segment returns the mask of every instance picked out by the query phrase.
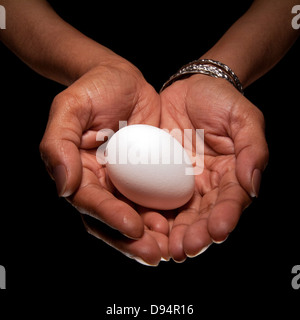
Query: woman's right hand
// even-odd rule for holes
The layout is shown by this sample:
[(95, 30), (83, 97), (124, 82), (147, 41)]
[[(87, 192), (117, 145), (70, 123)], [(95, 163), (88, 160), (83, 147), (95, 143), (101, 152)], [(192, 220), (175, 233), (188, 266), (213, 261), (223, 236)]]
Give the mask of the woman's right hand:
[(130, 257), (149, 265), (157, 265), (161, 259), (169, 260), (168, 247), (168, 221), (158, 213), (144, 209), (139, 215), (132, 203), (117, 195), (114, 188), (108, 181), (105, 167), (96, 161), (96, 151), (100, 144), (96, 139), (97, 132), (102, 129), (110, 129), (116, 132), (119, 126), (119, 121), (127, 121), (129, 125), (139, 123), (159, 126), (160, 116), (160, 97), (153, 88), (146, 81), (138, 69), (124, 59), (114, 57), (111, 61), (93, 68), (82, 76), (68, 88), (56, 96), (52, 104), (46, 130), (40, 145), (41, 156), (51, 177), (55, 180), (58, 194), (65, 198), (76, 208), (81, 212), (86, 229), (91, 233)]

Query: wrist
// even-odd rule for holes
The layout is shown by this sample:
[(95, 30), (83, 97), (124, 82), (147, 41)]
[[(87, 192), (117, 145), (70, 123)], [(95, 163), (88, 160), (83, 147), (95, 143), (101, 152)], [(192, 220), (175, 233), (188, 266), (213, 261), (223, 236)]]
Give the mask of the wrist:
[[(60, 82), (66, 85), (70, 85), (82, 76), (91, 70), (99, 67), (120, 69), (130, 73), (140, 74), (139, 70), (127, 60), (115, 53), (113, 51), (89, 38), (81, 34), (80, 35), (76, 29), (76, 33), (73, 38), (70, 36), (68, 42), (64, 41), (62, 42), (60, 51), (61, 55), (56, 55), (54, 63), (56, 63), (57, 70), (57, 74), (63, 78), (58, 82)], [(71, 47), (71, 51), (67, 49)], [(60, 60), (58, 64), (56, 60)]]
[(81, 34), (77, 33), (77, 29), (75, 34), (67, 38), (61, 40), (56, 46), (55, 52), (52, 52), (52, 55), (48, 61), (50, 67), (52, 62), (52, 67), (45, 69), (46, 72), (50, 70), (51, 74), (44, 73), (43, 75), (53, 80), (68, 86), (77, 80), (90, 70), (99, 66), (106, 66), (120, 63), (123, 59), (112, 51), (89, 38)]
[(232, 84), (239, 92), (243, 94), (243, 87), (239, 79), (232, 69), (226, 65), (218, 61), (211, 59), (199, 59), (191, 62), (185, 65), (181, 68), (164, 83), (160, 91), (162, 91), (169, 86), (175, 81), (184, 79), (196, 74), (206, 75), (215, 78), (219, 78), (224, 79)]
[(221, 49), (213, 47), (213, 48), (203, 55), (200, 59), (212, 59), (220, 62), (224, 64), (230, 68), (236, 75), (244, 88), (248, 86), (251, 82), (251, 73), (250, 75), (251, 68), (249, 59), (247, 59), (247, 55), (244, 60), (240, 55), (233, 54), (232, 50)]
[(116, 54), (108, 49), (98, 45), (103, 48), (108, 52), (103, 53), (103, 50), (98, 51), (95, 49), (90, 56), (86, 56), (82, 61), (82, 65), (76, 70), (73, 81), (74, 82), (85, 74), (94, 70), (108, 70), (106, 71), (112, 70), (120, 72), (120, 77), (122, 73), (123, 74), (132, 75), (137, 79), (144, 79), (142, 74), (139, 69), (130, 62), (124, 58)]

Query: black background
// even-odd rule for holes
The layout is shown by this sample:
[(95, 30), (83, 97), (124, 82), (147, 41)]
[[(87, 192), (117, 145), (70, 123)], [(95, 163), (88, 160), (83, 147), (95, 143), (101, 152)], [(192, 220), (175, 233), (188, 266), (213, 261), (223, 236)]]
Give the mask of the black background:
[[(292, 266), (300, 264), (299, 187), (299, 131), (299, 61), (300, 47), (299, 40), (276, 67), (246, 90), (244, 95), (263, 111), (266, 121), (266, 134), (270, 152), (270, 162), (264, 174), (259, 197), (243, 214), (237, 227), (223, 244), (211, 246), (204, 254), (180, 264), (163, 262), (156, 268), (141, 266), (86, 233), (76, 210), (64, 200), (57, 197), (54, 183), (49, 177), (40, 158), (38, 147), (46, 125), (51, 101), (64, 87), (40, 76), (31, 70), (1, 44), (0, 48), (1, 162), (0, 264), (7, 269), (7, 290), (1, 290), (0, 307), (6, 306), (11, 314), (20, 311), (24, 314), (70, 314), (83, 309), (87, 317), (95, 310), (97, 319), (104, 319), (106, 308), (115, 304), (147, 307), (151, 304), (193, 304), (198, 318), (209, 311), (213, 317), (218, 315), (238, 317), (277, 314), (282, 311), (286, 316), (296, 310), (300, 292), (291, 288)], [(199, 57), (215, 43), (235, 20), (248, 8), (250, 1), (225, 1), (218, 3), (198, 3), (189, 1), (165, 4), (153, 2), (149, 4), (121, 2), (95, 6), (96, 2), (51, 1), (57, 12), (65, 19), (84, 33), (131, 61), (142, 71), (146, 79), (158, 90), (166, 79), (184, 64)], [(137, 319), (150, 319), (155, 317), (142, 315)]]

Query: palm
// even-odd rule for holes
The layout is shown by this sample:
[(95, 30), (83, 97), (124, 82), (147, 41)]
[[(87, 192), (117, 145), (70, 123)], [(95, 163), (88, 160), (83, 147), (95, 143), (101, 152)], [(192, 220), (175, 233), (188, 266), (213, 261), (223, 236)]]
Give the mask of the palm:
[(171, 256), (177, 261), (182, 261), (188, 256), (195, 256), (209, 246), (213, 241), (217, 242), (225, 239), (234, 228), (242, 211), (251, 202), (250, 197), (240, 184), (236, 174), (237, 152), (237, 144), (235, 138), (241, 140), (238, 144), (246, 144), (247, 137), (238, 137), (236, 133), (244, 123), (236, 121), (234, 108), (241, 96), (233, 87), (222, 80), (211, 79), (205, 76), (194, 76), (189, 79), (176, 82), (168, 88), (161, 94), (162, 104), (161, 127), (170, 130), (176, 128), (183, 129), (204, 129), (204, 169), (202, 174), (195, 176), (195, 195), (188, 204), (180, 210), (173, 223), (169, 244)]

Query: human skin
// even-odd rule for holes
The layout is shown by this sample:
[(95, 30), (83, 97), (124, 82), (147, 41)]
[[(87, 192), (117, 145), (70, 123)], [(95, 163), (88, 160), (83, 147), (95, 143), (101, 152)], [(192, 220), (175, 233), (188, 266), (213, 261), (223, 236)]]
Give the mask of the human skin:
[[(96, 141), (96, 134), (100, 129), (107, 128), (117, 131), (120, 119), (130, 124), (141, 123), (158, 126), (160, 119), (160, 98), (157, 92), (147, 83), (139, 70), (129, 62), (105, 47), (85, 36), (61, 19), (44, 0), (8, 0), (0, 3), (5, 6), (7, 17), (7, 28), (0, 33), (1, 40), (21, 59), (39, 74), (67, 86), (65, 90), (55, 97), (51, 107), (47, 127), (40, 145), (41, 154), (50, 175), (55, 181), (59, 196), (64, 197), (81, 212), (86, 229), (126, 255), (148, 265), (157, 265), (162, 259), (169, 260), (167, 226), (162, 226), (163, 217), (154, 212), (140, 208), (138, 213), (133, 204), (120, 196), (114, 196), (115, 191), (107, 182), (105, 168), (99, 165), (95, 156), (96, 150), (100, 143)], [(100, 227), (103, 223), (111, 228)], [(95, 218), (90, 220), (87, 216)], [(112, 231), (117, 229), (119, 233)]]
[[(56, 183), (58, 194), (64, 197), (81, 212), (87, 230), (126, 255), (148, 265), (157, 265), (161, 259), (167, 260), (171, 257), (176, 261), (181, 262), (200, 253), (211, 243), (223, 241), (234, 228), (244, 208), (250, 204), (252, 197), (258, 195), (261, 175), (268, 161), (268, 150), (264, 135), (264, 121), (261, 112), (224, 79), (214, 79), (206, 76), (198, 75), (174, 83), (159, 95), (146, 81), (139, 70), (129, 62), (105, 47), (85, 36), (61, 19), (44, 0), (3, 0), (0, 4), (5, 6), (7, 14), (7, 29), (0, 32), (0, 38), (9, 48), (34, 70), (44, 76), (67, 86), (53, 101), (46, 130), (40, 148), (47, 170)], [(205, 132), (205, 169), (203, 174), (195, 177), (196, 184), (195, 195), (189, 204), (166, 217), (155, 211), (136, 206), (116, 193), (107, 178), (105, 168), (96, 163), (95, 152), (100, 143), (96, 141), (96, 132), (104, 127), (117, 131), (119, 120), (127, 120), (128, 124), (143, 123), (170, 129), (203, 128)], [(257, 0), (243, 17), (237, 21), (211, 50), (201, 57), (222, 61), (233, 69), (245, 87), (263, 75), (279, 61), (298, 36), (298, 32), (291, 28), (291, 9), (297, 2), (290, 0)]]
[(204, 75), (198, 75), (182, 81), (178, 81), (166, 89), (161, 95), (162, 103), (161, 126), (170, 130), (174, 128), (188, 128), (194, 131), (198, 128), (204, 128), (204, 171), (199, 175), (195, 175), (195, 192), (192, 200), (175, 215), (172, 222), (169, 244), (169, 251), (175, 261), (182, 262), (188, 257), (193, 257), (202, 252), (213, 242), (218, 243), (224, 241), (235, 227), (243, 210), (251, 203), (251, 198), (258, 195), (261, 175), (267, 164), (268, 158), (268, 149), (264, 134), (264, 118), (261, 112), (229, 83), (220, 79), (208, 78)]
[[(251, 203), (252, 198), (258, 196), (262, 173), (268, 163), (268, 147), (265, 139), (263, 114), (248, 100), (224, 79), (216, 79), (201, 75), (194, 75), (189, 78), (175, 82), (161, 93), (162, 108), (161, 117), (161, 127), (170, 129), (177, 128), (205, 129), (204, 172), (200, 175), (195, 177), (195, 195), (191, 202), (187, 205), (171, 219), (172, 229), (169, 238), (169, 252), (175, 261), (182, 262), (188, 257), (193, 257), (203, 252), (212, 242), (219, 243), (224, 241), (235, 227), (243, 210)], [(232, 68), (245, 88), (272, 68), (284, 55), (300, 34), (291, 27), (291, 10), (297, 1), (269, 0), (254, 1), (250, 9), (238, 20), (210, 50), (201, 57), (221, 61)]]

